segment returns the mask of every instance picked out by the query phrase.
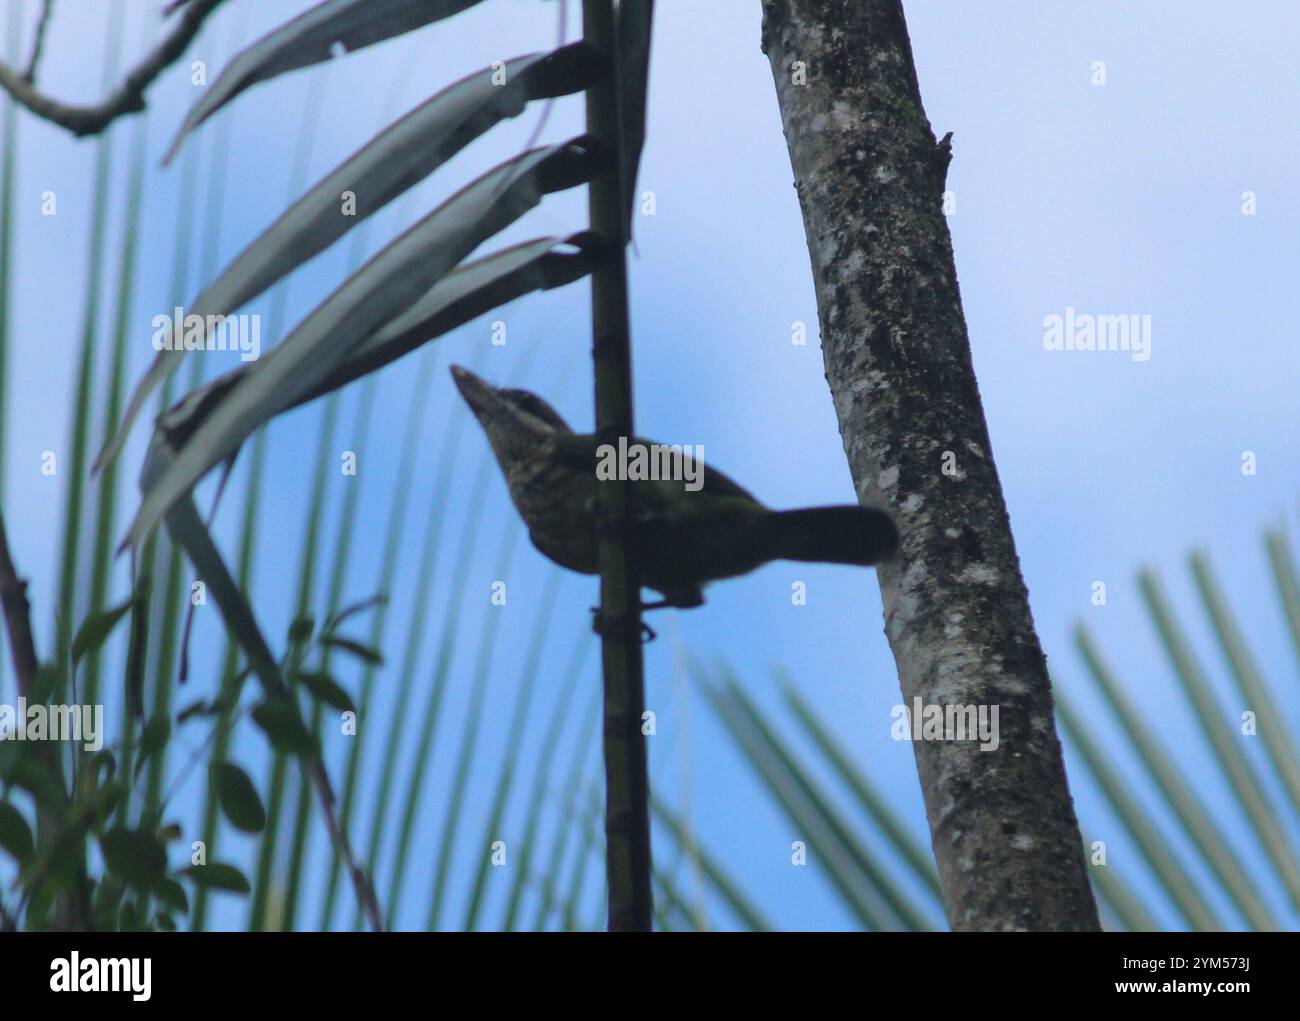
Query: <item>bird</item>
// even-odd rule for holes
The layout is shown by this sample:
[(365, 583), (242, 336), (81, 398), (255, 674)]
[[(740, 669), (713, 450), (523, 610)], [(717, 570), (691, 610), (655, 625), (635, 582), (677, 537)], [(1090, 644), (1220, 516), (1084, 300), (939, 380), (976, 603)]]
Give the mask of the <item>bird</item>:
[[(792, 510), (772, 510), (723, 473), (686, 456), (681, 479), (636, 478), (631, 482), (633, 523), (625, 538), (639, 583), (661, 594), (661, 601), (640, 604), (642, 609), (698, 607), (704, 603), (703, 587), (709, 582), (741, 576), (775, 559), (871, 566), (889, 558), (899, 549), (899, 533), (887, 511), (860, 505), (823, 506)], [(548, 402), (528, 390), (495, 386), (460, 365), (450, 367), (454, 383), (484, 431), (507, 484), (510, 496), (536, 548), (554, 563), (585, 575), (599, 574), (598, 553), (601, 523), (597, 507), (598, 460), (609, 454), (608, 440), (595, 434), (576, 434)], [(649, 446), (652, 441), (636, 438), (625, 444)]]

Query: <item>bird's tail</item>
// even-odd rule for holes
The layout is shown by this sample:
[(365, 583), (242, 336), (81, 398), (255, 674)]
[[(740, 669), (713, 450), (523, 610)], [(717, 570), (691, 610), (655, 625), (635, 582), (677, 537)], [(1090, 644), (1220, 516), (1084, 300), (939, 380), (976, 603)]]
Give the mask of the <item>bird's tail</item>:
[(765, 525), (765, 538), (770, 558), (812, 562), (829, 562), (869, 566), (877, 563), (898, 549), (899, 539), (896, 527), (888, 514), (877, 509), (853, 505), (842, 505), (772, 512)]

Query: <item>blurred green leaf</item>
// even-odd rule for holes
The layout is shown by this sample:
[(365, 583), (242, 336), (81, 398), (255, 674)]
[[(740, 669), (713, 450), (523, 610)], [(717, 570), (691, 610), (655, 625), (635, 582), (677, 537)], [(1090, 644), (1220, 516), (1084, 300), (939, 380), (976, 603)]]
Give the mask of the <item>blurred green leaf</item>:
[(35, 848), (31, 829), (21, 812), (8, 802), (0, 802), (0, 848), (7, 852), (21, 865), (26, 863)]
[(291, 644), (302, 644), (310, 639), (315, 629), (315, 618), (310, 615), (304, 615), (296, 618), (289, 627), (288, 637)]
[(183, 915), (189, 912), (189, 901), (188, 896), (183, 886), (174, 879), (167, 877), (157, 884), (152, 891), (155, 896), (172, 911)]
[(117, 769), (117, 762), (114, 753), (108, 749), (103, 749), (93, 754), (90, 760), (91, 768), (91, 776), (94, 782), (98, 784), (101, 780), (110, 780), (115, 776)]
[(197, 886), (241, 894), (249, 894), (251, 887), (248, 880), (240, 870), (228, 864), (220, 863), (212, 863), (205, 865), (192, 865), (184, 870), (184, 874), (190, 877)]
[(315, 698), (324, 703), (345, 712), (356, 712), (352, 697), (334, 679), (324, 672), (314, 671), (307, 671), (299, 674), (299, 680)]
[[(326, 632), (332, 632), (342, 623), (351, 617), (371, 609), (384, 610), (388, 604), (388, 598), (386, 594), (380, 593), (349, 605), (329, 614), (324, 623), (322, 630)], [(404, 453), (407, 447), (403, 447)]]
[(137, 932), (142, 931), (143, 927), (140, 921), (138, 909), (133, 901), (127, 901), (121, 905), (118, 925), (121, 932)]
[(164, 715), (155, 715), (144, 727), (141, 737), (138, 752), (139, 760), (137, 764), (137, 772), (147, 759), (161, 751), (166, 745), (171, 735), (171, 721)]
[(295, 705), (286, 698), (267, 698), (252, 709), (251, 715), (260, 728), (265, 732), (277, 750), (291, 754), (312, 754), (315, 750), (315, 741), (303, 722)]
[(3, 778), (6, 782), (24, 790), (33, 796), (42, 808), (58, 812), (66, 810), (68, 802), (67, 795), (61, 784), (50, 772), (46, 763), (39, 760), (38, 745), (24, 742), (8, 744), (15, 750), (13, 758), (5, 765)]
[(102, 835), (99, 840), (100, 847), (111, 872), (115, 874), (130, 885), (153, 888), (165, 873), (167, 863), (165, 849), (155, 833), (144, 830), (135, 830), (124, 827), (115, 827)]
[(332, 635), (321, 638), (321, 644), (326, 646), (344, 651), (371, 665), (382, 665), (383, 661), (382, 653), (353, 639), (342, 636)]
[(63, 671), (56, 664), (46, 663), (39, 667), (33, 679), (31, 689), (28, 695), (28, 704), (48, 704), (56, 691), (61, 691), (64, 683)]
[(71, 647), (71, 658), (75, 664), (88, 652), (99, 647), (106, 639), (118, 622), (133, 607), (135, 600), (133, 596), (117, 606), (86, 618), (78, 630)]
[(216, 763), (212, 768), (213, 783), (217, 789), (220, 807), (232, 825), (245, 832), (254, 833), (262, 832), (266, 824), (266, 813), (260, 797), (251, 779), (243, 769), (231, 763)]
[(187, 705), (178, 711), (176, 718), (176, 723), (182, 723), (194, 716), (219, 716), (231, 708), (230, 700), (223, 698), (210, 701), (201, 699)]

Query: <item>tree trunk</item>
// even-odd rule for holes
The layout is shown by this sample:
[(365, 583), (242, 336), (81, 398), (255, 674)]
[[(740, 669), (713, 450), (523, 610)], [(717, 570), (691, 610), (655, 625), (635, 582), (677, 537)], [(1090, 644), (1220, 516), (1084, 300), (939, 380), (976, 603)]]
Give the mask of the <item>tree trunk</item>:
[(978, 740), (918, 740), (913, 743), (950, 927), (956, 930), (1097, 930), (1099, 926), (1056, 731), (1045, 657), (1035, 633), (973, 369), (948, 228), (941, 208), (951, 136), (937, 144), (924, 113), (900, 0), (764, 0), (763, 50), (769, 57), (802, 211), (816, 289), (825, 367), (859, 500), (891, 510), (903, 539), (898, 560), (878, 568), (888, 634), (906, 705), (980, 707), (998, 711), (997, 750), (981, 751)]

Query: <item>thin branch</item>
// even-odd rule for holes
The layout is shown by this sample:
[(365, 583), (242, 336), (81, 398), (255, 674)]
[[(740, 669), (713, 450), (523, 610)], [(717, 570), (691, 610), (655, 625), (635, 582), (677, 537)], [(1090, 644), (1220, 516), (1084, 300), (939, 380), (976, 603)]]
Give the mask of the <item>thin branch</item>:
[(166, 806), (182, 787), (197, 765), (214, 745), (223, 732), (229, 733), (248, 713), (249, 709), (236, 706), (227, 720), (219, 719), (207, 736), (191, 753), (186, 762), (177, 773), (166, 791), (159, 800), (159, 812)]
[(315, 790), (323, 818), (335, 852), (341, 860), (351, 879), (355, 893), (363, 908), (373, 931), (379, 932), (384, 930), (384, 921), (378, 898), (369, 875), (356, 858), (346, 831), (339, 822), (335, 809), (336, 798), (319, 752), (299, 756), (299, 762)]
[[(633, 523), (632, 489), (627, 479), (602, 481), (597, 494), (597, 511), (602, 527), (598, 546), (601, 587), (600, 623), (604, 688), (605, 813), (608, 921), (609, 931), (650, 931), (654, 922), (647, 754), (641, 719), (645, 704), (639, 587), (636, 564), (629, 557), (626, 541)], [(620, 243), (608, 261), (592, 273), (592, 326), (595, 379), (596, 432), (603, 442), (634, 435), (626, 252)], [(618, 95), (619, 81), (616, 60), (613, 71), (587, 91), (587, 130), (616, 152), (622, 151), (623, 133)], [(595, 178), (589, 186), (589, 215), (592, 231), (612, 241), (625, 241), (626, 219), (620, 174), (608, 174)], [(617, 55), (617, 24), (613, 0), (583, 0), (584, 36), (609, 55)]]
[(37, 26), (27, 67), (23, 75), (24, 80), (29, 84), (34, 82), (36, 72), (42, 53), (46, 34), (52, 15), (54, 0), (44, 0), (43, 8)]
[(26, 75), (0, 62), (0, 86), (15, 100), (37, 116), (63, 127), (78, 137), (96, 134), (102, 131), (121, 115), (142, 111), (145, 107), (144, 94), (153, 81), (184, 52), (207, 18), (225, 0), (191, 0), (173, 32), (156, 47), (143, 62), (130, 72), (118, 90), (97, 106), (77, 106), (65, 104), (38, 91)]

